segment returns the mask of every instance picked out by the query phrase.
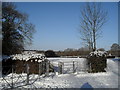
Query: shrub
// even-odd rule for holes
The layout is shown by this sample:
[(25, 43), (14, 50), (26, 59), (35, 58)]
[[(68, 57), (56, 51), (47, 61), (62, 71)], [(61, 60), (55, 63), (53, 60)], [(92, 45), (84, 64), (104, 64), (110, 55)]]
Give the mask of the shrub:
[[(5, 75), (12, 73), (12, 68), (13, 70), (13, 72), (19, 74), (23, 73), (27, 73), (27, 63), (29, 66), (29, 74), (39, 74), (39, 65), (40, 63), (40, 74), (44, 74), (46, 71), (46, 62), (49, 62), (47, 59), (39, 63), (39, 62), (35, 61), (37, 58), (29, 59), (28, 61), (22, 60), (16, 59), (18, 60), (12, 60), (12, 58), (7, 59), (2, 61), (2, 67), (3, 65), (2, 70), (2, 74)], [(53, 72), (54, 70), (53, 69), (53, 65), (51, 63), (47, 63), (49, 64), (49, 72)]]
[(98, 52), (100, 51), (96, 51), (91, 53), (90, 54), (87, 58), (88, 60), (89, 72), (95, 73), (100, 72), (105, 72), (105, 69), (107, 66), (106, 60), (107, 62), (106, 56), (106, 52), (100, 52), (102, 51)]
[(56, 54), (53, 50), (49, 50), (45, 52), (45, 56), (48, 57), (58, 57), (58, 55), (56, 55)]

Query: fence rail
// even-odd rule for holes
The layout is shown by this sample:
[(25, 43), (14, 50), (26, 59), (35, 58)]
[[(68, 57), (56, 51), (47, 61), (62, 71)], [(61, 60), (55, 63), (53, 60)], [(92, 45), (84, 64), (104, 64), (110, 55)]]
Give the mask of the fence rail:
[[(26, 61), (28, 62), (18, 60), (14, 60), (8, 59), (10, 60), (3, 61), (2, 68), (1, 66), (2, 70), (2, 77), (0, 77), (1, 81), (0, 79), (1, 83), (0, 81), (1, 84), (0, 84), (2, 88), (2, 89), (13, 88), (23, 87), (27, 85), (33, 85), (34, 82), (41, 79), (40, 78), (40, 77), (43, 73), (45, 76), (49, 76), (48, 75), (51, 69), (50, 63), (47, 59), (41, 62), (36, 62), (32, 61), (34, 62)], [(39, 75), (36, 77), (34, 76)]]
[(76, 73), (83, 72), (87, 72), (89, 68), (88, 69), (88, 64), (87, 63), (83, 64), (80, 63), (82, 62), (77, 61), (73, 61), (67, 62), (69, 61), (65, 62), (56, 62), (58, 63), (54, 62), (51, 61), (51, 62), (54, 66), (54, 71), (59, 73), (60, 74), (67, 74), (74, 73), (78, 72)]
[[(33, 83), (36, 81), (41, 79), (40, 77), (43, 73), (45, 76), (45, 77), (49, 76), (49, 74), (51, 71), (51, 64), (53, 69), (52, 73), (54, 73), (58, 72), (58, 74), (68, 74), (78, 72), (85, 72), (89, 69), (86, 66), (88, 65), (85, 65), (85, 67), (83, 66), (79, 66), (81, 65), (79, 61), (63, 62), (59, 62), (55, 65), (54, 66), (54, 62), (49, 62), (51, 61), (47, 60), (44, 62), (33, 65), (31, 63), (27, 63), (23, 64), (22, 62), (22, 64), (18, 63), (15, 65), (3, 65), (2, 69), (3, 75), (2, 73), (2, 78), (0, 78), (2, 80), (0, 80), (1, 82), (0, 83), (2, 83), (1, 86), (2, 84), (2, 89), (10, 88), (14, 88), (23, 87), (27, 85), (33, 85), (33, 87), (35, 87)], [(33, 70), (36, 69), (37, 71), (37, 73), (36, 72), (32, 72), (32, 70)], [(37, 75), (39, 76), (35, 77), (36, 73)], [(30, 68), (35, 68), (33, 69)]]

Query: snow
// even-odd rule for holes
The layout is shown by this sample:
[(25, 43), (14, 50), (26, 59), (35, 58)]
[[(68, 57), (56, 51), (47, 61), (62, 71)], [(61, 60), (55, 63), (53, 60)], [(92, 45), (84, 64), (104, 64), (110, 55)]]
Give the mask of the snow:
[(73, 72), (73, 63), (74, 61), (75, 68), (77, 72), (82, 72), (83, 69), (84, 71), (88, 69), (87, 62), (88, 61), (84, 58), (47, 58), (50, 62), (51, 63), (56, 67), (58, 67), (58, 65), (61, 61), (64, 65), (63, 69), (64, 68), (63, 74), (64, 73), (69, 73)]
[[(78, 73), (62, 74), (58, 74), (57, 71), (55, 75), (55, 73), (49, 73), (49, 76), (45, 76), (44, 74), (40, 76), (39, 76), (35, 74), (29, 76), (30, 78), (30, 83), (32, 83), (31, 85), (22, 86), (22, 87), (27, 88), (90, 88), (88, 87), (93, 88), (118, 88), (118, 78), (120, 74), (118, 72), (118, 63), (120, 63), (119, 61), (114, 61), (111, 59), (107, 59), (107, 66), (106, 71), (108, 72), (96, 73), (92, 73), (82, 72)], [(63, 62), (65, 63), (75, 61), (79, 61), (82, 63), (80, 64), (81, 66), (83, 61), (84, 63), (85, 59), (83, 58), (48, 58), (49, 61), (53, 63), (53, 64), (57, 66), (58, 64), (58, 62)], [(22, 77), (23, 78), (19, 78), (18, 83), (19, 84), (15, 84), (15, 86), (19, 85), (17, 86), (24, 85), (26, 82), (26, 74), (23, 73), (22, 75), (21, 73)], [(5, 81), (4, 82), (3, 78), (0, 78), (0, 88), (5, 87), (9, 87)], [(8, 75), (4, 77), (9, 83), (11, 83), (11, 78), (9, 78), (13, 75), (11, 74)], [(17, 77), (21, 75), (19, 74), (15, 74), (14, 72), (13, 77), (14, 75), (14, 80), (12, 80), (17, 82)], [(35, 81), (34, 83), (31, 82)]]
[(102, 56), (106, 56), (107, 54), (107, 52), (105, 51), (101, 51), (97, 50), (95, 51), (90, 53), (90, 56), (95, 56), (96, 54), (97, 57)]
[[(35, 61), (41, 62), (42, 59), (44, 61), (46, 58), (44, 54), (40, 53), (32, 52), (30, 51), (26, 51), (21, 54), (17, 54), (8, 56), (4, 55), (3, 54), (2, 59), (6, 59), (4, 60), (11, 58), (13, 59), (11, 60), (23, 60), (27, 61), (32, 58), (37, 58)], [(41, 60), (36, 60), (39, 59)]]
[(12, 60), (18, 60), (16, 59), (22, 60), (26, 60), (27, 61), (32, 58), (36, 58), (45, 59), (43, 54), (36, 54), (38, 53), (34, 54), (30, 55), (32, 54), (18, 54), (10, 56), (14, 59)]

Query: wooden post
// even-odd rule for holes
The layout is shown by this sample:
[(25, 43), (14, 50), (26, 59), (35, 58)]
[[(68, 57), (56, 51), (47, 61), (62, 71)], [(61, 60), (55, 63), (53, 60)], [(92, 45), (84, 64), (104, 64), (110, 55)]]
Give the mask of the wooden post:
[(79, 72), (79, 62), (77, 60), (77, 72)]
[(40, 81), (41, 69), (41, 63), (39, 61), (39, 79)]
[(45, 73), (45, 63), (44, 65), (45, 61), (42, 61), (42, 73)]
[(59, 74), (62, 74), (63, 72), (63, 63), (61, 62), (58, 63), (59, 70)]
[(13, 79), (13, 68), (14, 68), (12, 64), (12, 84), (11, 88), (13, 89), (14, 88)]
[(64, 70), (64, 63), (62, 61), (62, 75), (64, 72), (63, 73)]
[(58, 74), (60, 74), (60, 63), (58, 61)]
[(29, 83), (29, 64), (27, 64), (27, 86)]
[(91, 66), (91, 62), (90, 65), (90, 74), (92, 71)]
[(73, 73), (75, 73), (75, 62), (73, 60)]
[(60, 61), (58, 64), (58, 73), (61, 74), (61, 71), (60, 73), (61, 70), (60, 71), (61, 68)]
[(48, 61), (46, 61), (46, 76), (50, 75), (49, 74), (49, 66), (50, 62)]

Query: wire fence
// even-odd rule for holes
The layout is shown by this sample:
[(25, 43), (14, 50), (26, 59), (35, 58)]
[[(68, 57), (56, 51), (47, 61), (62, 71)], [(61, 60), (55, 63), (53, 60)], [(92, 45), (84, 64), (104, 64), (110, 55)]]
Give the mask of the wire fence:
[(2, 84), (0, 84), (3, 90), (4, 89), (11, 88), (11, 89), (20, 87), (24, 87), (28, 85), (30, 85), (35, 88), (34, 84), (33, 83), (38, 80), (40, 80), (40, 77), (43, 73), (46, 76), (48, 76), (49, 72), (50, 72), (54, 71), (52, 69), (52, 67), (50, 63), (47, 59), (45, 60), (41, 60), (41, 62), (36, 62), (40, 59), (38, 58), (34, 59), (31, 59), (27, 61), (17, 60), (8, 59), (10, 60), (4, 60), (1, 69), (2, 67), (2, 77), (0, 79), (0, 83)]
[[(39, 74), (36, 78), (34, 74), (30, 74), (29, 71), (29, 66), (27, 63), (26, 67), (26, 71), (25, 68), (22, 73), (16, 74), (16, 70), (13, 69), (17, 67), (15, 66), (12, 65), (12, 66), (8, 71), (7, 73), (2, 75), (2, 78), (0, 78), (1, 79), (0, 82), (1, 80), (1, 85), (2, 89), (6, 89), (9, 88), (13, 89), (14, 88), (23, 87), (27, 85), (32, 85), (35, 81), (39, 79)], [(2, 67), (3, 68), (6, 66)], [(19, 68), (21, 68), (20, 66)]]
[(50, 71), (51, 72), (56, 74), (56, 72), (59, 74), (67, 74), (79, 72), (87, 72), (88, 70), (87, 63), (84, 65), (80, 64), (82, 63), (78, 61), (64, 62), (58, 62), (57, 65), (54, 65), (54, 63), (49, 61), (50, 60), (46, 60), (43, 62), (26, 62), (28, 63), (20, 61), (15, 64), (9, 65), (8, 64), (2, 65), (2, 76), (0, 81), (1, 85), (2, 89), (5, 89), (12, 88), (10, 89), (22, 87), (23, 89), (26, 86), (30, 85), (31, 86), (34, 88), (38, 88), (32, 84), (39, 80), (41, 80), (41, 75), (45, 75), (43, 76), (45, 77), (49, 76)]

